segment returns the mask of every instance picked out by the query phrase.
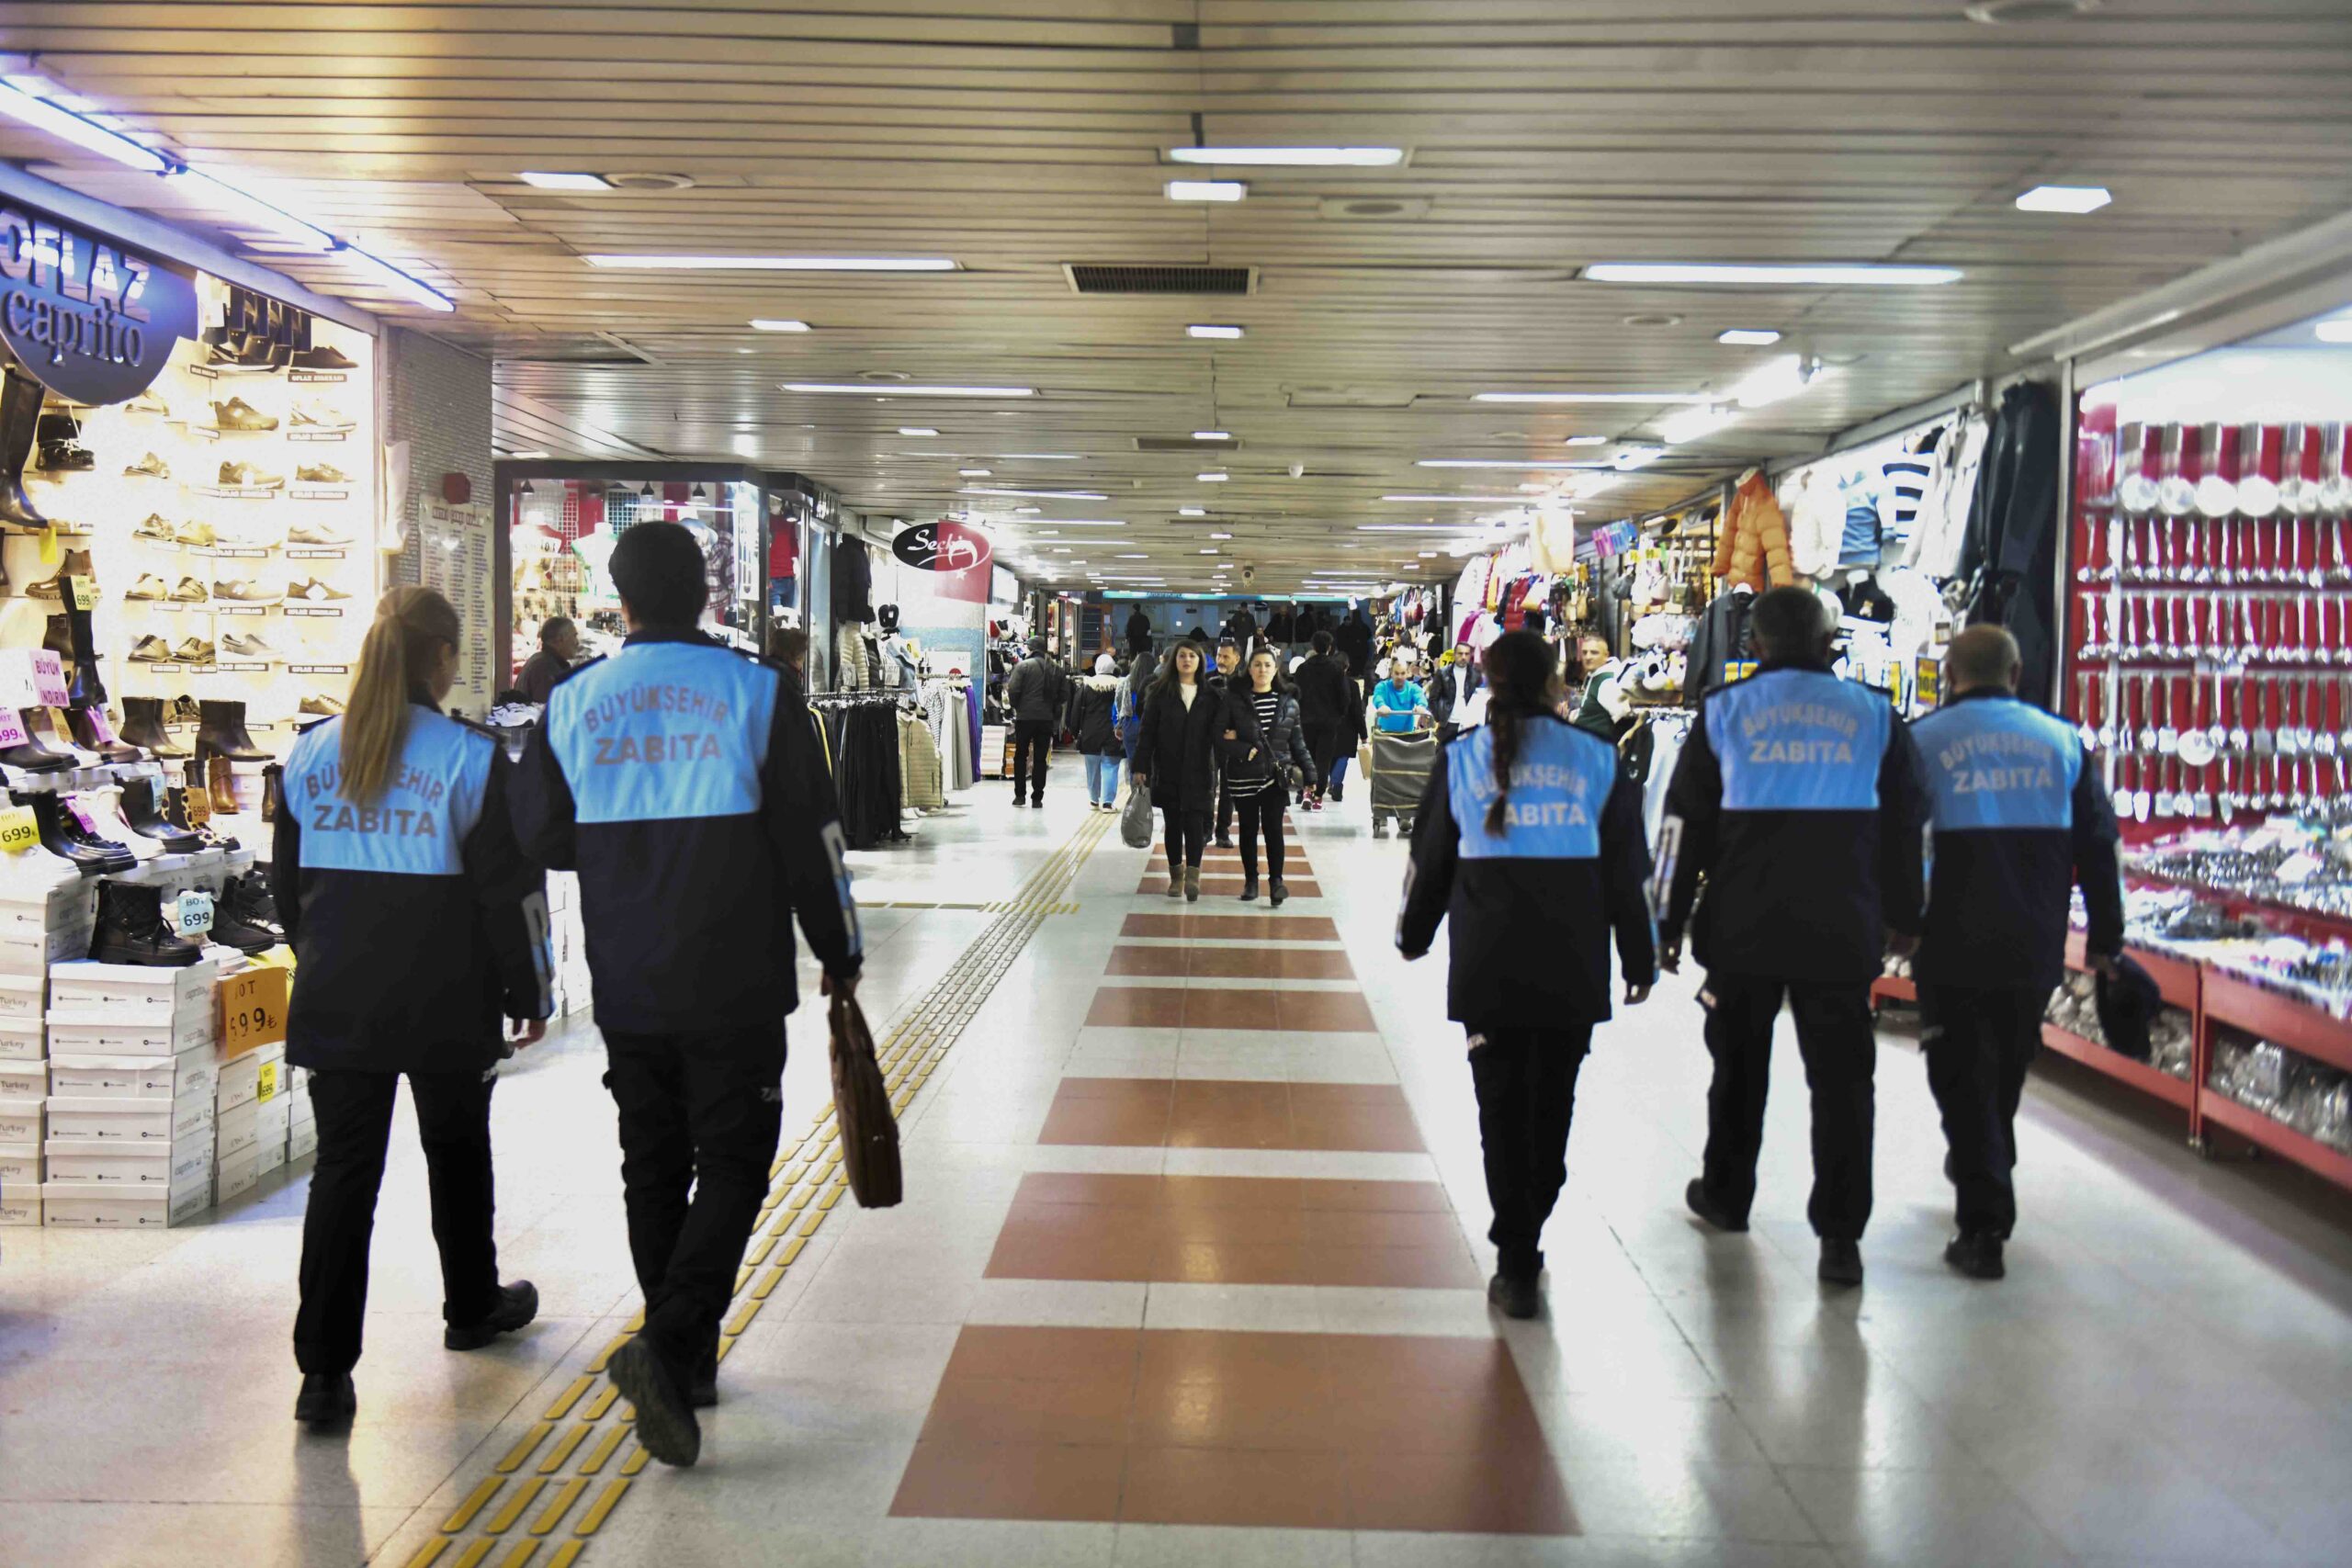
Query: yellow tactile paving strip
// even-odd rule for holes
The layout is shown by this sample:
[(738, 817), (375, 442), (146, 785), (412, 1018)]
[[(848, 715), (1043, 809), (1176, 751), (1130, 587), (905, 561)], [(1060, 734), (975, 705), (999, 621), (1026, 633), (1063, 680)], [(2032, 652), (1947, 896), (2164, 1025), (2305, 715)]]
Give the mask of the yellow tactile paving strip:
[[(627, 1334), (605, 1345), (440, 1524), (439, 1533), (409, 1557), (406, 1568), (572, 1568), (650, 1459), (628, 1435), (634, 1414), (601, 1373)], [(1060, 900), (1114, 818), (1091, 813), (1075, 832), (1009, 899), (984, 905), (914, 906), (986, 909), (996, 916), (951, 968), (904, 1010), (876, 1045), (897, 1113), (903, 1113), (1045, 918), (1078, 908)], [(721, 1363), (846, 1192), (832, 1105), (828, 1102), (796, 1145), (781, 1153), (772, 1170), (773, 1184), (737, 1278), (734, 1309), (725, 1320), (718, 1354)], [(540, 1558), (540, 1548), (560, 1530), (570, 1535)]]

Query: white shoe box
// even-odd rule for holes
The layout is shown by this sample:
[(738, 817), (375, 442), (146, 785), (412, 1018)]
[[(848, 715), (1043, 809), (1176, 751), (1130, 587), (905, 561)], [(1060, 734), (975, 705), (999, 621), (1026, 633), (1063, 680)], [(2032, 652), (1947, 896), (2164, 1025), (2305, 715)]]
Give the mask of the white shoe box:
[(249, 1145), (238, 1153), (220, 1158), (211, 1190), (214, 1205), (224, 1205), (245, 1194), (254, 1187), (262, 1174), (259, 1148)]
[(28, 977), (41, 975), (55, 960), (78, 960), (88, 953), (95, 930), (96, 883), (75, 875), (44, 889), (16, 884), (0, 885), (0, 973)]
[(114, 1183), (177, 1190), (192, 1184), (209, 1184), (215, 1163), (214, 1145), (209, 1135), (166, 1144), (126, 1144), (119, 1140), (53, 1140), (45, 1147), (48, 1180)]
[(18, 1100), (40, 1097), (50, 1092), (48, 1065), (39, 1061), (27, 1062), (0, 1060), (0, 1100)]
[(0, 1190), (0, 1227), (25, 1226), (38, 1227), (44, 1223), (43, 1207), (39, 1185)]
[(49, 974), (51, 1011), (107, 1017), (137, 1016), (187, 1024), (201, 1019), (209, 1031), (213, 1010), (213, 988), (219, 974), (216, 964), (209, 961), (180, 967), (109, 964), (85, 960), (51, 964)]
[(48, 1102), (47, 1139), (114, 1139), (166, 1144), (197, 1136), (215, 1123), (215, 1108), (210, 1100), (200, 1096), (187, 1100), (165, 1100), (100, 1097), (51, 1097)]
[(141, 1055), (111, 1056), (58, 1055), (48, 1062), (49, 1093), (60, 1097), (178, 1100), (214, 1096), (217, 1089), (218, 1068), (207, 1053), (193, 1053), (160, 1057)]
[(43, 1016), (46, 989), (46, 972), (40, 976), (0, 974), (0, 1027), (15, 1027), (40, 1023)]
[(6, 1144), (0, 1145), (0, 1197), (29, 1186), (36, 1190), (44, 1179), (43, 1153), (40, 1145)]
[(290, 1126), (288, 1139), (288, 1160), (300, 1160), (316, 1154), (318, 1136), (315, 1123), (297, 1121)]
[(0, 1100), (0, 1145), (40, 1145), (45, 1138), (45, 1100), (29, 1099)]
[(251, 1100), (219, 1114), (216, 1122), (217, 1145), (220, 1160), (225, 1167), (233, 1156), (243, 1154), (255, 1146), (260, 1137), (259, 1104)]
[(283, 1070), (284, 1044), (280, 1043), (255, 1048), (218, 1066), (218, 1106), (223, 1112), (262, 1100), (265, 1083), (270, 1089), (270, 1097), (275, 1099)]
[(204, 1182), (182, 1189), (79, 1181), (50, 1180), (40, 1189), (44, 1224), (51, 1227), (81, 1228), (164, 1228), (187, 1222), (209, 1207), (211, 1190)]
[(60, 1055), (141, 1055), (162, 1057), (211, 1048), (215, 1033), (209, 1013), (176, 1021), (119, 1008), (107, 1011), (51, 1008), (47, 1019), (51, 1054)]
[(40, 1062), (46, 1057), (46, 1030), (37, 1015), (29, 1020), (0, 1020), (0, 1066), (11, 1063)]

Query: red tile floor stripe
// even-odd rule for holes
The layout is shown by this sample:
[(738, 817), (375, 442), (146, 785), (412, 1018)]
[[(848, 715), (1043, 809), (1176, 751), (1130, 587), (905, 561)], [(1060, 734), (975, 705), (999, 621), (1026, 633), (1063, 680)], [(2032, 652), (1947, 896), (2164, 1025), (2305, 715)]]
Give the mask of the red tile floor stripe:
[(1356, 978), (1345, 951), (1340, 949), (1259, 947), (1170, 947), (1123, 945), (1114, 948), (1105, 974), (1121, 976), (1347, 980)]
[(1359, 992), (1272, 988), (1197, 988), (1144, 986), (1105, 986), (1097, 990), (1084, 1022), (1091, 1027), (1163, 1027), (1293, 1032), (1373, 1032), (1378, 1027), (1367, 1003)]
[(1272, 1148), (1420, 1153), (1425, 1149), (1401, 1089), (1394, 1085), (1300, 1084), (1223, 1080), (1066, 1077), (1059, 1086), (1038, 1140), (1041, 1144), (1227, 1148)]
[(1132, 912), (1125, 916), (1121, 927), (1121, 935), (1136, 938), (1296, 942), (1338, 942), (1336, 924), (1329, 917), (1316, 915), (1260, 915), (1164, 913)]

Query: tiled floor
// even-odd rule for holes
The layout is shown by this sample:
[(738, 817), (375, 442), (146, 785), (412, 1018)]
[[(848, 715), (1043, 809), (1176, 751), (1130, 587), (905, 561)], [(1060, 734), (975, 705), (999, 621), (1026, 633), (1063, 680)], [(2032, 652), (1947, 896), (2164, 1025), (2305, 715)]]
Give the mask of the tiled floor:
[[(1299, 825), (1290, 904), (1169, 903), (1114, 833), (1099, 845), (906, 1110), (907, 1201), (867, 1213), (845, 1200), (778, 1274), (726, 1361), (697, 1469), (639, 1472), (593, 1538), (527, 1535), (538, 1505), (469, 1568), (628, 1565), (942, 1566), (1653, 1564), (1667, 1568), (2166, 1568), (2341, 1564), (2352, 1526), (2352, 1209), (2287, 1172), (2197, 1157), (2173, 1127), (2060, 1063), (2035, 1077), (2020, 1128), (2022, 1217), (2005, 1283), (1968, 1284), (1939, 1263), (1951, 1200), (1917, 1054), (1894, 1029), (1880, 1053), (1878, 1192), (1864, 1291), (1824, 1295), (1813, 1280), (1803, 1075), (1784, 1037), (1751, 1235), (1704, 1234), (1679, 1208), (1703, 1135), (1706, 1060), (1689, 976), (1600, 1031), (1583, 1077), (1543, 1318), (1505, 1323), (1483, 1301), (1487, 1213), (1462, 1034), (1443, 1020), (1443, 958), (1406, 965), (1389, 945), (1403, 854), (1352, 802)], [(540, 1285), (544, 1317), (526, 1333), (471, 1357), (442, 1352), (422, 1173), (404, 1112), (380, 1209), (360, 1423), (345, 1442), (304, 1438), (288, 1421), (300, 1173), (203, 1224), (156, 1235), (0, 1231), (0, 1563), (190, 1568), (464, 1562), (442, 1525), (537, 1427), (635, 1309), (597, 1039), (577, 1026), (511, 1063), (495, 1101), (504, 1268)], [(877, 1028), (951, 969), (992, 923), (974, 904), (1007, 898), (1088, 821), (1076, 769), (1057, 769), (1045, 812), (1011, 811), (993, 792), (922, 827), (913, 843), (854, 856), (872, 952), (863, 998)], [(786, 1121), (803, 1127), (830, 1095), (816, 1009), (793, 1018)]]

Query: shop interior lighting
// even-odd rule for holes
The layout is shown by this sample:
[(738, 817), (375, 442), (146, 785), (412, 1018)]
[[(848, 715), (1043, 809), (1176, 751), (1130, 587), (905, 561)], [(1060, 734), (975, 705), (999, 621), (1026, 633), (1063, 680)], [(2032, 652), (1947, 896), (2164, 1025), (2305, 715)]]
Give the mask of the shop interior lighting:
[(608, 269), (723, 270), (828, 272), (936, 272), (959, 270), (959, 264), (952, 259), (933, 257), (794, 256), (690, 254), (584, 254), (582, 259), (593, 266)]
[(543, 449), (533, 449), (514, 452), (507, 455), (513, 459), (525, 460), (544, 459), (549, 457), (549, 452)]
[(1726, 406), (1708, 406), (1684, 410), (1657, 422), (1657, 428), (1660, 436), (1670, 446), (1678, 446), (1717, 433), (1731, 423), (1735, 417), (1734, 411)]
[(1733, 386), (1727, 396), (1742, 408), (1764, 408), (1795, 395), (1834, 371), (1795, 354), (1775, 357)]
[(614, 187), (603, 176), (594, 173), (525, 171), (515, 176), (524, 183), (537, 188), (561, 191), (589, 192), (608, 190)]
[(165, 178), (175, 191), (184, 191), (209, 208), (225, 212), (270, 233), (274, 238), (315, 254), (332, 251), (337, 243), (335, 237), (266, 199), (236, 186), (213, 167), (190, 165), (173, 169)]
[(1032, 506), (1021, 506), (1014, 509), (1015, 515), (1035, 515), (1042, 513), (1042, 508)]
[(2316, 341), (2331, 344), (2352, 344), (2352, 316), (2320, 321), (2313, 329)]
[(1654, 446), (1634, 446), (1623, 448), (1616, 456), (1611, 466), (1619, 471), (1631, 471), (1645, 467), (1665, 455), (1665, 448)]
[(1227, 165), (1385, 167), (1401, 164), (1405, 155), (1403, 149), (1389, 147), (1295, 146), (1285, 147), (1193, 147), (1170, 148), (1167, 154), (1170, 161), (1182, 164)]
[(1176, 179), (1165, 182), (1164, 191), (1168, 200), (1191, 202), (1239, 202), (1245, 198), (1249, 188), (1246, 183), (1238, 181)]
[(752, 319), (749, 323), (751, 327), (758, 331), (775, 333), (806, 333), (811, 330), (808, 324), (803, 321), (789, 319)]
[(175, 167), (163, 154), (51, 99), (57, 89), (40, 77), (12, 76), (0, 83), (0, 111), (28, 125), (142, 172), (162, 175)]
[(1192, 440), (1203, 442), (1227, 442), (1233, 439), (1229, 433), (1219, 430), (1199, 430), (1192, 433)]
[(967, 478), (992, 477), (992, 470), (985, 468), (974, 468), (958, 469), (959, 477)]
[(1459, 533), (1463, 525), (1456, 523), (1432, 523), (1418, 525), (1397, 524), (1364, 524), (1356, 525), (1356, 531), (1379, 533), (1452, 534)]
[(2064, 186), (2044, 184), (2016, 197), (2014, 204), (2018, 210), (2081, 215), (2095, 211), (2109, 204), (2112, 195), (2106, 187), (2094, 186)]
[(998, 455), (1001, 460), (1037, 461), (1082, 461), (1082, 455), (1054, 453), (1013, 453)]
[(1584, 267), (1581, 276), (1594, 282), (1664, 285), (1688, 284), (1799, 285), (1835, 287), (1934, 287), (1956, 282), (1964, 275), (1959, 268), (1889, 264), (1856, 263), (1817, 264), (1715, 264), (1630, 262), (1596, 264)]
[(1191, 506), (1178, 508), (1178, 515), (1184, 517), (1202, 517), (1207, 515), (1205, 508)]
[(1039, 536), (1051, 536), (1065, 527), (1124, 527), (1127, 525), (1125, 520), (1100, 519), (1057, 519), (1050, 520), (1053, 527), (1035, 530)]
[(1028, 498), (1102, 501), (1109, 499), (1107, 493), (1073, 491), (1038, 490), (1015, 488), (964, 487), (957, 493), (968, 495), (988, 495)]
[(1230, 540), (1234, 536), (1228, 532), (1212, 532), (1207, 536), (1214, 540)]
[(1764, 346), (1778, 343), (1783, 334), (1776, 329), (1729, 329), (1718, 334), (1716, 341), (1722, 344), (1743, 346)]
[(1244, 330), (1241, 326), (1229, 324), (1192, 323), (1185, 328), (1188, 337), (1198, 339), (1238, 340), (1244, 336)]
[(794, 393), (910, 397), (1026, 398), (1035, 396), (1035, 388), (1019, 387), (928, 385), (878, 383), (784, 383), (780, 389)]
[(1616, 403), (1666, 404), (1702, 404), (1710, 400), (1706, 394), (1657, 391), (1555, 392), (1525, 391), (1489, 391), (1476, 394), (1474, 400), (1490, 402), (1551, 404), (1595, 404)]
[(1606, 436), (1592, 434), (1582, 434), (1566, 437), (1562, 445), (1572, 446), (1587, 446), (1606, 445), (1610, 439)]
[(899, 427), (898, 432), (901, 436), (917, 437), (936, 437), (940, 433), (937, 429), (930, 427)]

